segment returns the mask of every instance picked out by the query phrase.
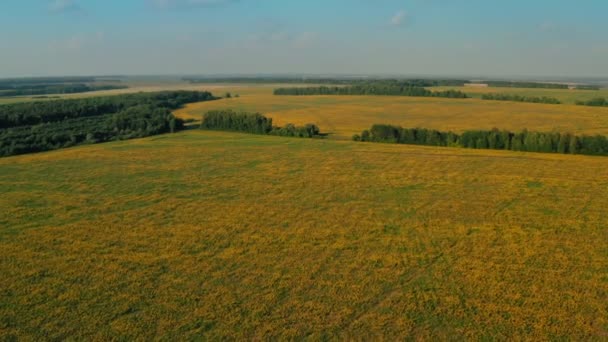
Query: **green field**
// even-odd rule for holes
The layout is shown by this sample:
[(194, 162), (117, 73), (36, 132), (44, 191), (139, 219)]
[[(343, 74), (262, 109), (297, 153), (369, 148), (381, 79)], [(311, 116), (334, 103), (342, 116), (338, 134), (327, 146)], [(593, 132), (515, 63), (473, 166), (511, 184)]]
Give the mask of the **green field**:
[(488, 93), (514, 94), (523, 96), (534, 97), (550, 97), (555, 98), (566, 104), (575, 104), (577, 100), (584, 101), (590, 100), (594, 98), (601, 97), (608, 98), (608, 89), (604, 88), (597, 90), (558, 89), (526, 88), (513, 88), (491, 87), (484, 88), (482, 87), (435, 87), (434, 90), (444, 90), (455, 89), (464, 92), (473, 97), (481, 98), (481, 95)]
[(136, 140), (78, 147), (53, 152), (0, 159), (0, 257), (0, 340), (14, 340), (207, 339), (404, 339), (553, 339), (602, 340), (608, 336), (608, 213), (608, 171), (606, 158), (406, 146), (193, 131)]

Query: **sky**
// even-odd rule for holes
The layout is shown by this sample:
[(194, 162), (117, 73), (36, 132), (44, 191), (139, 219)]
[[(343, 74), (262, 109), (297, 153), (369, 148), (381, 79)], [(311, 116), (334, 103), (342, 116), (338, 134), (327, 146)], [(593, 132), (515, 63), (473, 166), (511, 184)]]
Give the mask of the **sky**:
[(476, 76), (505, 76), (608, 77), (608, 1), (602, 0), (226, 0), (1, 0), (0, 5), (0, 77), (79, 75), (135, 75), (300, 74)]

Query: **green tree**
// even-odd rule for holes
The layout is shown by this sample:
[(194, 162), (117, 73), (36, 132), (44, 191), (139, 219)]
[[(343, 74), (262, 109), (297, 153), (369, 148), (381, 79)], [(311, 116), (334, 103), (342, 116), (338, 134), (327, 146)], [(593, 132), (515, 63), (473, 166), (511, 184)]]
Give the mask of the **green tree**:
[(568, 145), (568, 150), (570, 154), (578, 154), (580, 148), (580, 144), (579, 139), (577, 136), (573, 135), (570, 138), (569, 147)]
[(171, 133), (175, 133), (176, 129), (176, 120), (175, 118), (171, 118), (169, 122), (169, 126), (170, 130)]
[(370, 141), (370, 132), (368, 130), (364, 130), (361, 135), (361, 141)]
[(557, 153), (561, 153), (563, 154), (568, 153), (568, 149), (571, 138), (569, 134), (561, 134), (557, 145)]

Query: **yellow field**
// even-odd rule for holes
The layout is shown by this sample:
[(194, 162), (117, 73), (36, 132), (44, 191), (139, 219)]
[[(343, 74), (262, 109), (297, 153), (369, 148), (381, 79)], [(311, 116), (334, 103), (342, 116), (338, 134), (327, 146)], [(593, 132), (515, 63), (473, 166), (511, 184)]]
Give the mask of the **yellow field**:
[(296, 124), (315, 123), (325, 132), (332, 133), (332, 137), (349, 138), (376, 123), (396, 124), (405, 127), (418, 127), (457, 131), (469, 129), (491, 129), (495, 127), (500, 129), (517, 130), (526, 129), (540, 131), (556, 131), (580, 134), (608, 134), (608, 108), (604, 108), (568, 105), (555, 105), (494, 101), (485, 101), (477, 99), (468, 99), (462, 100), (416, 97), (363, 96), (273, 96), (271, 86), (261, 86), (256, 88), (240, 87), (227, 87), (226, 90), (242, 94), (239, 98), (192, 104), (177, 112), (179, 117), (199, 119), (207, 110), (231, 108), (237, 110), (258, 111), (268, 115), (278, 124), (292, 123)]
[[(398, 339), (546, 339), (605, 340), (608, 336), (608, 158), (406, 146), (192, 131), (137, 140), (80, 147), (46, 153), (0, 159), (0, 340), (82, 339), (86, 340), (137, 339), (143, 340), (232, 339)], [(369, 102), (396, 101), (406, 108), (410, 100), (373, 100)]]

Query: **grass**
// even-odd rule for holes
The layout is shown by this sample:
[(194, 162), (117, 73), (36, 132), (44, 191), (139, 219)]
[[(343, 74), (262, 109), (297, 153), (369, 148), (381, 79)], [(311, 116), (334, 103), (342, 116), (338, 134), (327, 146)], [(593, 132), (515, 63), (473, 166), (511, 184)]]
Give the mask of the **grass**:
[(466, 93), (474, 97), (479, 98), (484, 94), (489, 93), (514, 94), (533, 97), (549, 97), (556, 98), (565, 104), (575, 104), (577, 100), (582, 100), (584, 101), (599, 97), (603, 97), (608, 98), (608, 89), (604, 88), (597, 90), (557, 89), (525, 88), (499, 87), (437, 87), (432, 89), (441, 90), (456, 89)]
[(241, 91), (241, 97), (197, 104), (192, 104), (177, 112), (179, 117), (199, 119), (206, 111), (214, 109), (230, 109), (262, 112), (273, 118), (276, 124), (283, 125), (287, 123), (301, 124), (316, 123), (325, 132), (332, 133), (332, 138), (347, 139), (376, 123), (396, 124), (405, 127), (417, 127), (430, 128), (446, 131), (461, 131), (469, 129), (491, 129), (495, 127), (515, 131), (525, 129), (540, 131), (556, 131), (580, 134), (601, 134), (608, 135), (608, 108), (604, 108), (568, 105), (556, 105), (492, 101), (473, 99), (458, 100), (450, 99), (410, 97), (366, 96), (273, 96), (271, 86), (253, 88), (225, 88), (233, 93)]
[(535, 339), (603, 340), (608, 336), (608, 213), (608, 171), (606, 158), (344, 142), (195, 131), (0, 159), (0, 340), (80, 339), (93, 340), (128, 339), (315, 339)]

